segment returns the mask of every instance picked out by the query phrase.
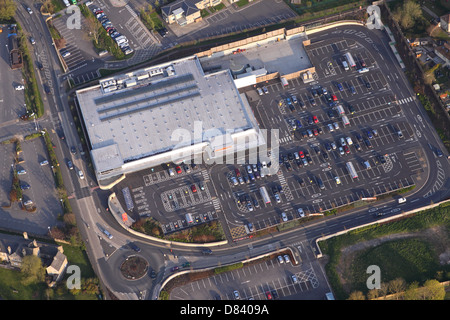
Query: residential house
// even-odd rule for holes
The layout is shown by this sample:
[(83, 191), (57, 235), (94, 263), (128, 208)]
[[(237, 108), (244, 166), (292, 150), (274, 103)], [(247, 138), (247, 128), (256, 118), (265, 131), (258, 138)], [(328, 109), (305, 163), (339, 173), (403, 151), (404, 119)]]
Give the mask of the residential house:
[(450, 18), (450, 13), (448, 13), (440, 17), (440, 26), (445, 32), (450, 33), (450, 22), (449, 24)]
[(168, 24), (178, 23), (181, 26), (200, 21), (202, 20), (201, 14), (201, 10), (220, 4), (222, 0), (180, 0), (169, 4), (161, 8), (162, 16)]
[(25, 234), (24, 235), (25, 241), (21, 241), (9, 239), (0, 239), (0, 261), (4, 264), (13, 268), (21, 269), (23, 258), (28, 255), (34, 255), (39, 257), (42, 261), (43, 265), (46, 269), (47, 275), (50, 279), (50, 285), (54, 284), (64, 275), (68, 262), (66, 256), (62, 253), (64, 252), (62, 246), (58, 246), (38, 243), (34, 240), (30, 242)]
[(52, 277), (53, 283), (58, 282), (64, 274), (67, 266), (68, 264), (67, 258), (59, 249), (56, 254), (53, 258), (51, 263), (46, 269), (47, 275), (51, 277)]
[(439, 46), (435, 48), (435, 54), (444, 61), (444, 66), (450, 67), (450, 45), (447, 43), (445, 43), (441, 46)]

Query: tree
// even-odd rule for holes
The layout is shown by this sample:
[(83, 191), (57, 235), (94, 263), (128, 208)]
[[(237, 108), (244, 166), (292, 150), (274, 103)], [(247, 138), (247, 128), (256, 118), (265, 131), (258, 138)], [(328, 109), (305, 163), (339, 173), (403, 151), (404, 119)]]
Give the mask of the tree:
[(21, 272), (23, 277), (22, 281), (24, 285), (28, 285), (33, 283), (40, 282), (44, 281), (45, 277), (45, 269), (42, 264), (42, 262), (40, 258), (34, 255), (26, 255), (22, 260)]
[(16, 5), (13, 0), (0, 0), (0, 21), (7, 21), (12, 19), (15, 14), (16, 9)]
[(98, 44), (99, 39), (100, 35), (100, 24), (97, 18), (91, 14), (85, 18), (85, 21), (84, 28), (88, 37), (93, 40), (95, 44)]
[(418, 283), (416, 282), (414, 282), (409, 285), (404, 294), (404, 300), (417, 300), (418, 298)]
[(445, 289), (437, 280), (433, 279), (434, 280), (427, 280), (424, 285), (422, 292), (422, 298), (425, 300), (444, 300), (445, 294)]
[[(404, 279), (400, 278), (396, 278), (396, 279), (390, 281), (388, 285), (390, 293), (395, 294), (399, 293), (404, 291), (406, 287), (406, 283)], [(397, 294), (397, 298), (398, 300), (398, 296)]]
[(351, 293), (348, 299), (349, 300), (365, 300), (366, 298), (362, 292), (360, 291), (355, 291)]
[(422, 16), (422, 10), (419, 4), (412, 0), (407, 0), (400, 6), (395, 10), (393, 14), (393, 18), (400, 24), (402, 28), (407, 29), (412, 28), (415, 24)]

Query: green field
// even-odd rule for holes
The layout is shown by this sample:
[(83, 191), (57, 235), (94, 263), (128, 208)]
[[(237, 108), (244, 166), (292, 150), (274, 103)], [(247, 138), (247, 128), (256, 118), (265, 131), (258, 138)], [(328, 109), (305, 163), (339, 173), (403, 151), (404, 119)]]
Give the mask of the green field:
[(66, 255), (70, 265), (76, 265), (80, 267), (81, 273), (81, 290), (68, 290), (66, 284), (67, 274), (61, 281), (58, 286), (54, 288), (49, 288), (44, 282), (24, 285), (22, 274), (17, 270), (13, 270), (4, 268), (0, 268), (0, 299), (7, 300), (98, 300), (98, 280), (92, 268), (84, 250), (77, 247), (67, 245), (63, 245), (65, 255)]
[(337, 299), (347, 299), (350, 293), (357, 291), (367, 294), (369, 290), (365, 284), (369, 276), (366, 271), (369, 266), (374, 265), (379, 266), (381, 273), (381, 282), (386, 283), (397, 278), (402, 278), (408, 285), (415, 281), (422, 285), (426, 279), (436, 279), (440, 281), (450, 280), (450, 265), (440, 265), (438, 256), (450, 249), (450, 206), (441, 206), (420, 212), (410, 217), (393, 222), (380, 225), (376, 224), (355, 230), (319, 243), (323, 253), (327, 255), (329, 260), (325, 267), (326, 273)]

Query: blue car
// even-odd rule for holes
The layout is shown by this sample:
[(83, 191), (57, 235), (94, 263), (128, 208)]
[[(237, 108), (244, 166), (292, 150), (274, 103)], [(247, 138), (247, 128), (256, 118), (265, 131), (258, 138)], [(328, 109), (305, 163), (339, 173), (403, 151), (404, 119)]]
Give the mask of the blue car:
[(339, 91), (344, 91), (344, 90), (343, 86), (339, 83), (337, 83), (337, 88), (338, 86)]
[(302, 124), (301, 124), (300, 120), (296, 119), (295, 121), (297, 129), (298, 128), (302, 128)]
[(373, 138), (372, 131), (368, 130), (367, 133), (368, 138), (371, 139)]

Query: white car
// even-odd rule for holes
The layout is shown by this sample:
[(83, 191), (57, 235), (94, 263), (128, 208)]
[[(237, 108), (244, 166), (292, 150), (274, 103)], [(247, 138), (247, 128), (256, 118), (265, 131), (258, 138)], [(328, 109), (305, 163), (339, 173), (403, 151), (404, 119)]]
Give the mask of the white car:
[(334, 178), (336, 182), (337, 185), (341, 184), (341, 181), (339, 177), (335, 176)]
[(399, 200), (398, 198), (398, 203), (405, 203), (406, 201), (406, 199), (404, 198), (400, 198)]
[(353, 144), (353, 142), (351, 138), (352, 137), (346, 137), (346, 141), (349, 146)]
[(43, 161), (39, 163), (41, 164), (39, 165), (43, 166), (47, 165), (50, 163), (46, 160)]
[(298, 213), (300, 217), (305, 217), (305, 214), (302, 208), (298, 208)]
[(78, 172), (78, 175), (80, 179), (84, 179), (84, 175), (82, 171), (80, 169)]
[(15, 85), (15, 90), (20, 91), (20, 90), (24, 90), (24, 86), (22, 85), (17, 85), (16, 87)]
[(32, 14), (34, 12), (30, 9), (32, 8), (27, 7), (27, 10), (29, 14)]
[(290, 260), (289, 255), (285, 254), (287, 255), (284, 255), (284, 259), (286, 263), (286, 264), (290, 263)]
[(277, 258), (279, 263), (282, 264), (284, 263), (283, 257), (282, 256), (278, 256)]
[(328, 124), (328, 128), (330, 132), (333, 132), (334, 130), (334, 128), (332, 124), (330, 124), (332, 123)]
[(281, 215), (282, 219), (284, 222), (288, 221), (288, 219), (286, 213), (282, 212)]

